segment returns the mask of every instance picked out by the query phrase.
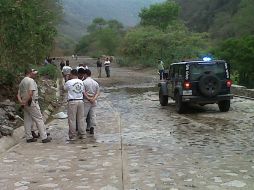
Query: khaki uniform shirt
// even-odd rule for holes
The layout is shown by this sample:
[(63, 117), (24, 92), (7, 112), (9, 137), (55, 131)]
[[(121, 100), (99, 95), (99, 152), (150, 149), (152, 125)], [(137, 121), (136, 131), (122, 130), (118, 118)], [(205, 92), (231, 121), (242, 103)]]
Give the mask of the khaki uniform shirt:
[(29, 77), (25, 77), (21, 82), (19, 85), (19, 90), (21, 99), (27, 101), (29, 97), (29, 90), (33, 91), (33, 95), (32, 99), (35, 100), (39, 99), (38, 98), (38, 90), (36, 82), (31, 78)]
[[(84, 90), (86, 94), (90, 97), (94, 97), (99, 91), (99, 84), (94, 80), (90, 77), (86, 78), (83, 82), (84, 86)], [(85, 99), (85, 102), (89, 102), (89, 101)]]

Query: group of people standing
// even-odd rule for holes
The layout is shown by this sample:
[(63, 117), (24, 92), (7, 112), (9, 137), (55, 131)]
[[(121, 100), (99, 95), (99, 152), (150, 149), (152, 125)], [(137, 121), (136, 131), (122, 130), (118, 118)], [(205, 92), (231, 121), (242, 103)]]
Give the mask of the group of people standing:
[[(85, 133), (88, 132), (91, 134), (94, 134), (94, 129), (96, 125), (95, 114), (95, 109), (98, 97), (100, 92), (99, 89), (99, 84), (95, 80), (91, 78), (91, 71), (87, 68), (81, 66), (77, 69), (72, 69), (70, 73), (69, 79), (65, 82), (64, 88), (68, 94), (68, 105), (67, 109), (69, 129), (69, 140), (75, 140), (77, 136), (81, 139), (85, 138)], [(85, 120), (87, 120), (87, 124), (85, 124)]]
[[(107, 78), (108, 77), (110, 77), (110, 66), (113, 59), (112, 57), (109, 58), (107, 57), (104, 62), (104, 65)], [(101, 74), (102, 62), (100, 56), (97, 60), (96, 64), (97, 64), (98, 79), (99, 78), (101, 78)]]
[[(68, 106), (67, 107), (69, 130), (69, 140), (74, 140), (77, 136), (81, 138), (85, 138), (86, 131), (87, 132), (94, 135), (94, 129), (96, 125), (95, 114), (95, 109), (100, 91), (99, 90), (99, 84), (95, 80), (91, 78), (91, 72), (88, 67), (81, 64), (74, 69), (70, 67), (68, 59), (65, 64), (62, 60), (59, 66), (62, 72), (65, 79), (64, 89), (67, 91)], [(41, 137), (43, 143), (49, 143), (52, 139), (47, 132), (43, 119), (43, 118), (38, 101), (38, 89), (37, 84), (34, 79), (35, 79), (38, 71), (30, 68), (25, 70), (25, 76), (22, 80), (19, 85), (19, 89), (17, 95), (18, 100), (20, 104), (24, 111), (24, 124), (26, 141), (27, 143), (36, 142), (39, 137)], [(35, 124), (39, 131), (38, 135), (33, 131), (33, 127)], [(85, 122), (86, 119), (87, 125)]]

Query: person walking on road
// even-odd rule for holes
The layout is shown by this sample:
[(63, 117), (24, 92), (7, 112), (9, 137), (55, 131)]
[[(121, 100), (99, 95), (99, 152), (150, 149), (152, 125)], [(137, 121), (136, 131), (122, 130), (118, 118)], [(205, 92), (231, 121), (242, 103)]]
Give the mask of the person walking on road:
[(160, 77), (160, 79), (161, 81), (164, 77), (164, 64), (162, 60), (160, 59), (158, 59), (158, 69)]
[(97, 63), (96, 61), (97, 66), (98, 78), (101, 78), (101, 73), (102, 63), (100, 58), (98, 56)]
[(99, 85), (95, 80), (91, 78), (91, 72), (88, 68), (86, 71), (85, 69), (85, 75), (84, 75), (86, 79), (83, 81), (84, 87), (84, 104), (85, 112), (84, 110), (84, 115), (86, 118), (89, 112), (90, 116), (90, 128), (86, 128), (89, 130), (90, 134), (94, 134), (94, 127), (96, 126), (95, 109), (97, 103), (97, 99), (99, 95), (100, 91), (99, 90)]
[(20, 82), (17, 97), (19, 102), (22, 106), (24, 109), (24, 121), (25, 135), (27, 143), (34, 142), (38, 140), (35, 138), (33, 138), (31, 130), (33, 123), (34, 122), (35, 122), (39, 130), (42, 141), (42, 143), (47, 143), (49, 142), (53, 139), (49, 137), (48, 138), (45, 126), (43, 121), (43, 117), (41, 113), (40, 107), (38, 103), (38, 90), (37, 85), (34, 79), (38, 71), (37, 71), (33, 69), (27, 69), (25, 72), (25, 76), (23, 80)]
[(106, 75), (108, 77), (110, 77), (110, 61), (108, 57), (107, 57), (105, 62), (104, 63)]
[(70, 73), (70, 80), (67, 81), (64, 86), (64, 89), (68, 91), (68, 106), (67, 111), (68, 115), (69, 133), (69, 140), (75, 140), (76, 135), (77, 137), (76, 130), (76, 126), (78, 122), (78, 132), (80, 136), (80, 138), (85, 138), (85, 131), (84, 124), (85, 126), (84, 117), (84, 109), (83, 94), (84, 88), (83, 81), (79, 79), (78, 78), (78, 72), (76, 69), (72, 69)]
[(61, 59), (60, 65), (60, 69), (62, 72), (62, 70), (65, 65), (64, 61), (62, 60)]

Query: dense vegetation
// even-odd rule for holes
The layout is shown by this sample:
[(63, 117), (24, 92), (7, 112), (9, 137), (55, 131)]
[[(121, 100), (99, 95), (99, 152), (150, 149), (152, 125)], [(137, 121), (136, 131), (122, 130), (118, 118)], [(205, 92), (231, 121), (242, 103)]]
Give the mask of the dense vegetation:
[(96, 50), (98, 55), (106, 54), (107, 55), (120, 55), (122, 64), (126, 63), (146, 65), (151, 66), (155, 64), (158, 58), (163, 58), (165, 62), (170, 63), (177, 60), (186, 59), (193, 57), (197, 57), (202, 50), (207, 47), (206, 41), (207, 35), (202, 33), (194, 33), (189, 31), (188, 29), (179, 18), (180, 7), (176, 3), (169, 1), (163, 3), (151, 5), (150, 8), (143, 8), (139, 15), (141, 21), (139, 25), (133, 28), (128, 30), (124, 33), (122, 25), (118, 21), (113, 22), (116, 26), (107, 24), (113, 21), (106, 21), (102, 19), (95, 19), (88, 29), (89, 34), (84, 36), (78, 45), (76, 49), (78, 53), (83, 54), (94, 55), (92, 53)]
[(123, 25), (117, 21), (115, 20), (111, 20), (107, 21), (101, 18), (97, 18), (93, 20), (92, 24), (87, 27), (88, 34), (84, 36), (76, 47), (76, 53), (85, 55), (89, 55), (93, 57), (97, 57), (104, 54), (109, 55), (114, 55), (116, 51), (123, 36)]
[(253, 9), (254, 10), (254, 0), (195, 0), (189, 1), (181, 0), (177, 0), (182, 7), (181, 16), (187, 25), (192, 31), (199, 32), (208, 32), (210, 35), (213, 42), (211, 48), (216, 57), (218, 58), (227, 60), (231, 65), (234, 81), (236, 83), (249, 87), (254, 88), (253, 78), (254, 80), (254, 58), (253, 60), (254, 46), (253, 42), (254, 34), (254, 26), (252, 23), (254, 19)]
[(43, 63), (44, 58), (51, 52), (56, 34), (55, 23), (59, 9), (59, 5), (57, 1), (47, 0), (42, 1), (34, 0), (28, 0), (24, 1), (20, 0), (1, 0), (0, 5), (0, 53), (0, 85), (1, 89), (5, 88), (8, 86), (12, 86), (20, 72), (23, 72), (24, 68), (30, 65), (37, 65)]

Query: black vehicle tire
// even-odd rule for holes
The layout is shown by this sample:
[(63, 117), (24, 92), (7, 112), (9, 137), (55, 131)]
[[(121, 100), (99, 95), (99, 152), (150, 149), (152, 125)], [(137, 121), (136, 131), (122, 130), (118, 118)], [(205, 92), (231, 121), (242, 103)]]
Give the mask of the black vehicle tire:
[(168, 104), (168, 95), (163, 95), (162, 90), (160, 87), (159, 94), (159, 99), (161, 106), (167, 106)]
[(221, 85), (220, 80), (216, 75), (212, 74), (205, 74), (200, 78), (199, 85), (199, 89), (201, 93), (205, 96), (209, 97), (213, 97), (217, 95), (219, 92), (221, 88)]
[(219, 101), (218, 104), (218, 106), (221, 112), (225, 112), (229, 111), (230, 105), (230, 100), (222, 100), (224, 101)]
[(179, 93), (178, 91), (175, 95), (175, 100), (176, 110), (179, 114), (184, 113), (184, 112), (186, 108), (186, 103), (182, 102), (182, 97)]

